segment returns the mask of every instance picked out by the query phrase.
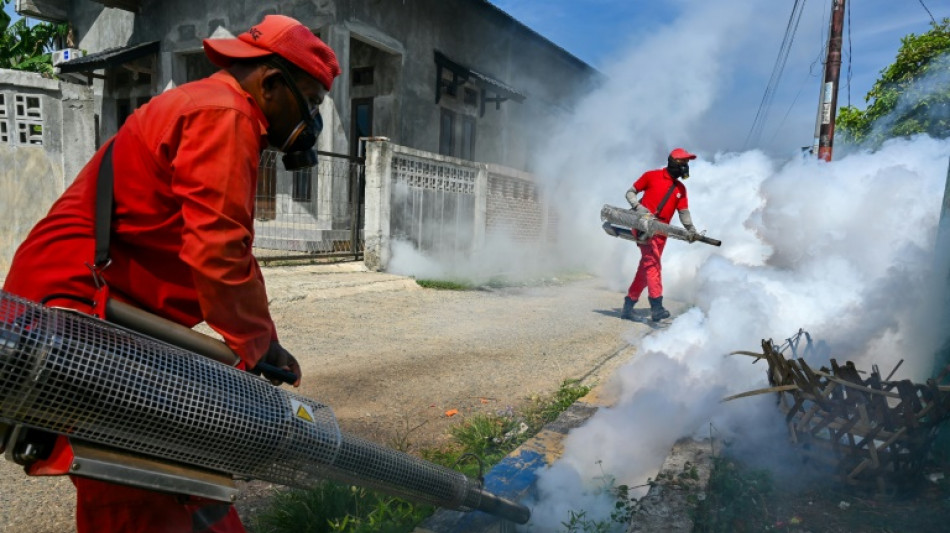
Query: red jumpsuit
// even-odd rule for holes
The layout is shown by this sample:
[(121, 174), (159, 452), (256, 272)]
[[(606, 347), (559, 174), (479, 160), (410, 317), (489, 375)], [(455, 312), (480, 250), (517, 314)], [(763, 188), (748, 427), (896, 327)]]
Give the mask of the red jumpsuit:
[[(277, 334), (269, 314), (263, 277), (252, 254), (254, 202), (260, 154), (266, 144), (267, 120), (251, 96), (224, 70), (208, 78), (180, 86), (154, 98), (131, 115), (113, 139), (114, 206), (110, 252), (112, 262), (102, 273), (111, 296), (189, 327), (204, 321), (222, 336), (248, 368), (255, 366)], [(105, 146), (100, 149), (16, 251), (3, 290), (37, 301), (58, 293), (48, 304), (95, 312), (95, 307), (82, 302), (101, 299), (89, 267), (94, 261), (95, 185)], [(79, 533), (114, 531), (244, 531), (233, 507), (74, 477), (77, 488), (77, 525)]]
[[(670, 176), (665, 167), (644, 173), (633, 185), (634, 190), (644, 193), (639, 202), (654, 214), (660, 222), (669, 223), (674, 213), (679, 210), (688, 209), (687, 192), (684, 184)], [(657, 298), (663, 295), (661, 258), (668, 236), (658, 234), (639, 245), (641, 257), (636, 274), (628, 290), (628, 297), (635, 301), (646, 287), (649, 298)], [(662, 212), (656, 213), (657, 208), (671, 187), (676, 187), (663, 206)]]

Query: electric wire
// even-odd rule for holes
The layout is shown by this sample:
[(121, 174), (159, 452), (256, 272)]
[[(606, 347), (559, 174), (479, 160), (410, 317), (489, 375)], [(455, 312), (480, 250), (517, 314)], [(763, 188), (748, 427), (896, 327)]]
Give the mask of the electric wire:
[(776, 128), (772, 136), (769, 140), (769, 144), (774, 143), (781, 131), (781, 129), (794, 107), (804, 88), (805, 84), (811, 76), (809, 74), (799, 87), (799, 89), (794, 98), (787, 108), (786, 112)]
[(846, 84), (847, 88), (847, 106), (851, 107), (851, 91), (852, 69), (852, 40), (851, 36), (852, 34), (851, 29), (852, 25), (851, 20), (851, 4), (850, 1), (847, 5), (847, 15), (848, 37), (848, 59), (847, 82)]
[(933, 15), (929, 9), (925, 4), (923, 0), (918, 0), (921, 5), (928, 14), (933, 24), (937, 24), (935, 19)]
[(823, 66), (823, 59), (827, 52), (827, 47), (825, 43), (827, 40), (827, 27), (823, 32), (823, 38), (817, 54), (809, 66), (808, 72), (803, 80), (795, 97), (788, 107), (785, 114), (775, 130), (769, 142), (770, 145), (777, 139), (782, 127), (789, 116), (804, 88), (806, 83), (813, 78), (817, 78), (821, 76), (821, 72), (816, 72), (816, 67)]
[(745, 141), (745, 148), (749, 148), (753, 144), (757, 144), (761, 136), (763, 127), (774, 97), (775, 90), (782, 76), (798, 27), (806, 0), (796, 0), (790, 13), (782, 43), (768, 83), (757, 111), (752, 125)]

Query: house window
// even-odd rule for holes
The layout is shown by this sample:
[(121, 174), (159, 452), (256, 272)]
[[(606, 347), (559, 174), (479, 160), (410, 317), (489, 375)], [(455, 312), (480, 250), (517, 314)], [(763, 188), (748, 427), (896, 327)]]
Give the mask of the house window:
[(262, 152), (260, 161), (257, 186), (255, 208), (255, 218), (262, 221), (273, 220), (276, 218), (276, 196), (277, 174), (276, 170), (278, 151), (271, 149), (267, 149)]
[(126, 98), (121, 98), (116, 100), (116, 108), (117, 124), (121, 127), (130, 115), (132, 111), (130, 99)]
[(351, 76), (351, 82), (353, 86), (369, 86), (374, 84), (374, 67), (358, 67), (352, 69)]
[(292, 194), (293, 200), (301, 202), (309, 202), (312, 198), (312, 168), (306, 168), (293, 172), (292, 185), (293, 183)]
[(474, 117), (468, 116), (461, 116), (461, 132), (459, 158), (473, 160), (474, 158), (475, 130), (476, 126)]
[(444, 94), (454, 97), (457, 95), (457, 88), (458, 86), (456, 76), (450, 71), (446, 70), (442, 72), (441, 84)]
[(15, 112), (14, 114), (15, 126), (18, 144), (25, 145), (29, 144), (38, 145), (43, 145), (43, 119), (42, 100), (37, 96), (33, 96), (17, 94), (14, 98), (14, 104)]
[(359, 143), (361, 137), (371, 137), (373, 134), (372, 128), (373, 122), (373, 99), (355, 99), (352, 101), (351, 114), (351, 141), (350, 154), (356, 156), (363, 156)]
[(464, 94), (463, 101), (465, 105), (470, 106), (476, 106), (478, 102), (478, 92), (471, 88), (466, 87), (464, 90)]
[(443, 155), (454, 156), (454, 136), (455, 114), (452, 112), (442, 107), (441, 112), (439, 149), (439, 153)]

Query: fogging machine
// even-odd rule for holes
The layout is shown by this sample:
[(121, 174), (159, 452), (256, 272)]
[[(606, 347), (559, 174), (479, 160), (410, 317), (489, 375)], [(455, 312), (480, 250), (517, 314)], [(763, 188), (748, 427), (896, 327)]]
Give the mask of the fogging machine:
[(691, 232), (683, 228), (662, 222), (651, 216), (641, 216), (629, 209), (624, 209), (608, 205), (604, 205), (601, 211), (601, 218), (604, 231), (611, 236), (638, 242), (638, 236), (644, 240), (659, 234), (665, 235), (672, 238), (689, 242), (700, 242), (719, 247), (722, 241), (707, 237), (702, 234)]
[[(531, 515), (528, 508), (485, 491), (480, 484), (461, 473), (341, 432), (330, 407), (271, 385), (269, 381), (216, 360), (233, 353), (220, 341), (118, 302), (110, 302), (106, 322), (71, 310), (47, 308), (0, 290), (0, 452), (33, 475), (71, 474), (148, 489), (234, 502), (237, 494), (235, 479), (258, 479), (292, 487), (309, 488), (326, 479), (357, 485), (414, 501), (462, 511), (480, 510), (517, 523), (526, 523)], [(201, 345), (223, 355), (206, 357)], [(147, 334), (131, 329), (129, 325), (147, 326)]]

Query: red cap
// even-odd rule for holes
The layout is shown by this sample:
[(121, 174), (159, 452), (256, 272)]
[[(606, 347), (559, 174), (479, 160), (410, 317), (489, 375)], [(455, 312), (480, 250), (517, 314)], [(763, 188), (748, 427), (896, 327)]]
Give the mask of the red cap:
[(279, 55), (309, 74), (329, 90), (334, 78), (340, 74), (341, 70), (334, 52), (305, 26), (295, 19), (281, 15), (268, 15), (258, 24), (236, 38), (222, 39), (204, 39), (203, 44), (206, 54), (213, 64), (222, 67), (229, 67), (235, 59), (245, 59), (261, 57), (273, 54)]
[(696, 159), (697, 156), (688, 152), (682, 148), (676, 148), (670, 153), (669, 157), (673, 159), (686, 159), (691, 160)]

